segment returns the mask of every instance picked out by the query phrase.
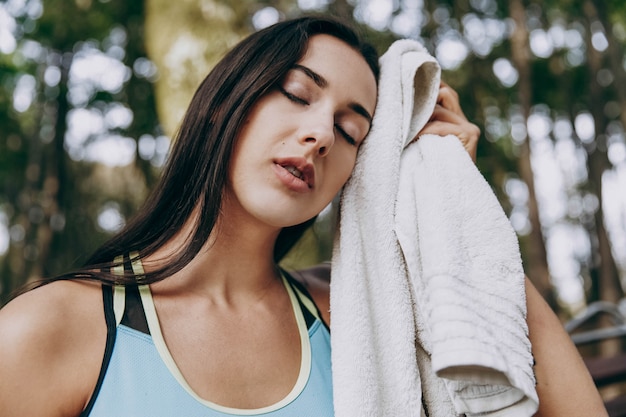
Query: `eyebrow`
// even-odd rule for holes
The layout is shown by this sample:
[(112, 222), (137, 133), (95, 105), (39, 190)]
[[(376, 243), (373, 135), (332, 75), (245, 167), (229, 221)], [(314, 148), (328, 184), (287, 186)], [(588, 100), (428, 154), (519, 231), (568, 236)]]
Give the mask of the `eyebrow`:
[[(315, 84), (321, 88), (326, 88), (328, 85), (328, 81), (322, 76), (311, 69), (305, 66), (298, 64), (294, 64), (293, 69), (299, 70), (312, 79)], [(355, 102), (349, 103), (349, 108), (353, 110), (356, 113), (362, 116), (371, 124), (372, 120), (372, 116), (370, 114), (363, 106)]]

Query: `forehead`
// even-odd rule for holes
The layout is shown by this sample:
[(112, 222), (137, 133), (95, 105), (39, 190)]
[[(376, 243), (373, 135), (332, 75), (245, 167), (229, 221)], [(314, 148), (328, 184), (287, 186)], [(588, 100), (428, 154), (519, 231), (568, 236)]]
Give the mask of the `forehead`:
[(376, 102), (377, 87), (374, 75), (361, 53), (343, 41), (330, 35), (321, 34), (311, 37), (308, 42), (306, 52), (299, 63), (311, 69), (325, 78), (328, 82), (328, 87), (333, 88), (350, 95), (352, 100), (362, 104), (372, 115)]

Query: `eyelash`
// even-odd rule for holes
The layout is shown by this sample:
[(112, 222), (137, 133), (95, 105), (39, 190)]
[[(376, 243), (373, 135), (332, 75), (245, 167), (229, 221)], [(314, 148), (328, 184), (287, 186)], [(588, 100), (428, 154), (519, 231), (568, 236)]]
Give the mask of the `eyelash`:
[[(309, 105), (309, 102), (297, 96), (290, 93), (283, 88), (279, 87), (280, 92), (287, 98), (291, 101), (297, 104), (307, 106), (305, 105)], [(335, 123), (334, 127), (344, 138), (349, 144), (355, 146), (357, 143), (355, 139), (351, 136), (339, 125)]]
[(337, 124), (335, 124), (335, 127), (344, 138), (350, 145), (356, 146), (357, 143), (355, 139), (348, 134), (342, 127)]
[(280, 92), (291, 101), (297, 104), (304, 105), (309, 105), (309, 102), (301, 98), (290, 93), (281, 87), (279, 87)]

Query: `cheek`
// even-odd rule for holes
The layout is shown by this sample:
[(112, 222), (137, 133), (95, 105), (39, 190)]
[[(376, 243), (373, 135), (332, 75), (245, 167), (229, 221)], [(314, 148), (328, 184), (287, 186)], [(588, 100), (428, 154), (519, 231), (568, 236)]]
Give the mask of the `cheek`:
[(352, 156), (343, 158), (339, 161), (337, 163), (331, 173), (330, 173), (334, 191), (335, 193), (339, 191), (345, 184), (349, 178), (353, 171), (356, 159), (356, 156)]
[(350, 177), (354, 168), (355, 164), (353, 160), (352, 162), (346, 164), (343, 169), (340, 176), (341, 180), (341, 184), (340, 187), (343, 187)]

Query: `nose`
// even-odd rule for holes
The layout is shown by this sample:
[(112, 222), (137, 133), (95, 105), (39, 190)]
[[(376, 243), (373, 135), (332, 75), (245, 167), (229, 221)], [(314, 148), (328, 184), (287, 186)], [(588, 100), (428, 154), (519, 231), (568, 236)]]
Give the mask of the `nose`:
[(321, 117), (311, 121), (308, 125), (302, 132), (302, 141), (308, 146), (312, 146), (316, 154), (323, 157), (327, 155), (334, 144), (335, 139), (334, 128), (334, 119), (326, 117), (323, 121)]

